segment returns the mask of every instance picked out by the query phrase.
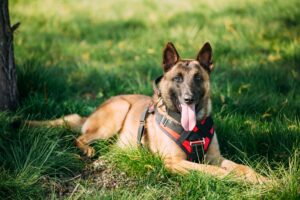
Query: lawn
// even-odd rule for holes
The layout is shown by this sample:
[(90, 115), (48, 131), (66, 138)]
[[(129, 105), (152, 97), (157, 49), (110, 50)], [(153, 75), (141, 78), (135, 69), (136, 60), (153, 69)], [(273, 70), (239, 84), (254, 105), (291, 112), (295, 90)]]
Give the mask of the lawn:
[[(238, 0), (182, 1), (134, 0), (130, 1), (62, 0), (14, 0), (9, 3), (12, 24), (19, 21), (21, 25), (15, 34), (14, 40), (18, 82), (21, 98), (20, 106), (13, 112), (0, 112), (0, 199), (144, 199), (300, 199), (300, 12), (300, 0), (256, 0), (242, 1)], [(98, 142), (92, 145), (97, 149), (97, 156), (92, 159), (86, 159), (74, 145), (74, 138), (79, 135), (66, 127), (52, 128), (32, 128), (22, 125), (16, 126), (16, 121), (31, 119), (53, 119), (71, 113), (87, 116), (101, 103), (110, 97), (119, 94), (130, 93), (153, 94), (151, 81), (161, 74), (161, 57), (163, 46), (167, 41), (173, 41), (182, 58), (194, 58), (204, 42), (209, 41), (214, 50), (215, 69), (211, 75), (212, 87), (213, 113), (222, 153), (226, 157), (240, 163), (248, 164), (273, 181), (266, 185), (254, 185), (234, 181), (231, 177), (221, 180), (199, 173), (192, 173), (187, 176), (170, 174), (163, 166), (160, 158), (144, 150), (130, 150), (126, 152), (114, 147), (114, 140)]]

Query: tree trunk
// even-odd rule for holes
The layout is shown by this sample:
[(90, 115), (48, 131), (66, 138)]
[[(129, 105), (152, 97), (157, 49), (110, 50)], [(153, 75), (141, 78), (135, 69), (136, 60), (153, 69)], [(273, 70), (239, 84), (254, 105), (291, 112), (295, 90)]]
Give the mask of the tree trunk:
[(17, 86), (15, 66), (13, 46), (13, 34), (14, 30), (18, 27), (19, 23), (11, 27), (10, 22), (8, 6), (8, 0), (0, 0), (0, 58), (0, 110), (14, 109), (18, 104), (18, 95), (19, 97)]

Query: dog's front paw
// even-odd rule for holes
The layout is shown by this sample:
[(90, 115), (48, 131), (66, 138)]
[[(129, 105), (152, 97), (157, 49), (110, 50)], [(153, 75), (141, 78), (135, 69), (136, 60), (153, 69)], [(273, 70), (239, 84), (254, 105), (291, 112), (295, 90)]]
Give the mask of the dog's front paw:
[(239, 177), (251, 183), (256, 184), (263, 184), (269, 182), (271, 181), (266, 177), (263, 176), (259, 174), (249, 167), (247, 166), (242, 165), (238, 165), (234, 170), (234, 173)]
[(254, 184), (258, 184), (257, 183), (261, 184), (266, 183), (271, 181), (267, 178), (257, 173), (251, 168), (245, 165), (237, 164), (229, 160), (224, 160), (221, 164), (221, 168), (225, 169), (226, 170), (232, 175), (235, 177), (240, 180), (244, 180)]

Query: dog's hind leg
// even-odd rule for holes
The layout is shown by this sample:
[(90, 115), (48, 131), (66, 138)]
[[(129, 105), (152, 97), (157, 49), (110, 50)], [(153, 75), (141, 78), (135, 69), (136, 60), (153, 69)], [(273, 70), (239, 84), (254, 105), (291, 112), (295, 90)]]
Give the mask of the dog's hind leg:
[(88, 157), (92, 157), (96, 151), (88, 145), (96, 140), (101, 139), (107, 139), (113, 136), (121, 130), (123, 123), (130, 108), (130, 103), (121, 97), (119, 95), (118, 97), (114, 97), (109, 100), (103, 104), (102, 104), (100, 108), (89, 117), (84, 124), (82, 128), (82, 135), (76, 139), (76, 143), (77, 147), (81, 149)]

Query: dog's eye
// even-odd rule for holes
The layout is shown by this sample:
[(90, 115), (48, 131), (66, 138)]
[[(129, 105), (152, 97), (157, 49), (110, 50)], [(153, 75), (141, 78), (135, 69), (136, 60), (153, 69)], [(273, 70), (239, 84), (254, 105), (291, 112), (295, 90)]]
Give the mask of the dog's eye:
[(173, 80), (174, 81), (178, 83), (181, 83), (183, 80), (182, 76), (178, 75), (174, 77)]
[(195, 75), (194, 80), (198, 82), (200, 82), (202, 79), (203, 78), (199, 75)]

